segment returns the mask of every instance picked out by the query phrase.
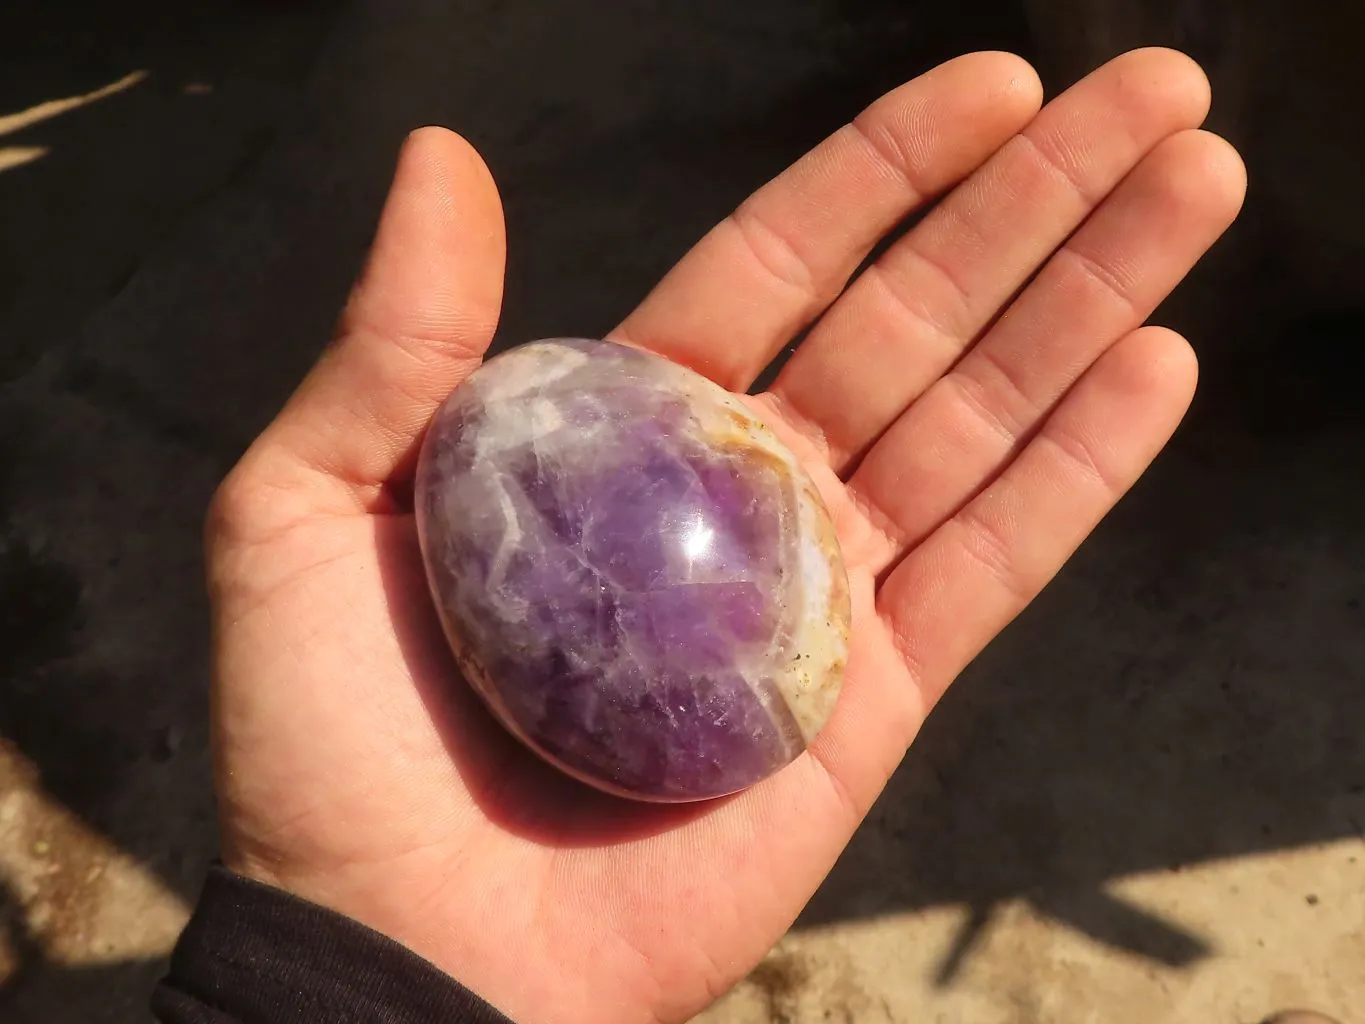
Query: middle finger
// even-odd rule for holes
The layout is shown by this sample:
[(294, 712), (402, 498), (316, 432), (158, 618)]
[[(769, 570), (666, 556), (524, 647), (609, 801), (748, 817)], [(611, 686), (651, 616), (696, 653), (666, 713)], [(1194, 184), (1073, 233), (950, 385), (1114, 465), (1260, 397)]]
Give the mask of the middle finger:
[(770, 391), (783, 416), (799, 426), (825, 449), (836, 472), (845, 473), (913, 400), (950, 368), (1043, 262), (1151, 149), (1167, 136), (1202, 123), (1210, 102), (1207, 80), (1195, 62), (1172, 50), (1146, 49), (1118, 56), (1059, 97), (855, 282), (799, 346)]

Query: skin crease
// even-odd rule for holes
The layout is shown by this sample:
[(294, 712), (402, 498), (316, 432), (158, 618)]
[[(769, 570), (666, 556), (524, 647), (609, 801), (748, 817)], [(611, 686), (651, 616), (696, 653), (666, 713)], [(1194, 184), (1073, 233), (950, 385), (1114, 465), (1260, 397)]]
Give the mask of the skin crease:
[[(411, 513), (411, 473), (421, 432), (439, 403), (481, 359), (499, 317), (506, 238), (492, 176), (468, 144), (445, 129), (421, 129), (405, 145), (366, 269), (320, 362), (222, 485), (207, 520), (214, 635), (213, 725), (226, 861), (231, 868), (344, 913), (406, 944), (522, 1023), (683, 1021), (717, 998), (760, 960), (823, 880), (949, 682), (1040, 590), (1167, 442), (1192, 399), (1197, 363), (1184, 339), (1143, 321), (1236, 217), (1246, 188), (1242, 164), (1226, 142), (1197, 130), (1209, 107), (1207, 80), (1189, 59), (1167, 50), (1121, 56), (1039, 110), (1041, 85), (1019, 57), (989, 52), (955, 59), (884, 97), (755, 195), (698, 243), (611, 336), (677, 360), (740, 392), (788, 339), (834, 304), (768, 393), (748, 400), (800, 454), (830, 507), (850, 571), (854, 616), (846, 686), (833, 718), (810, 751), (774, 778), (730, 800), (682, 809), (617, 802), (561, 777), (511, 742), (458, 683), (425, 588)], [(843, 287), (872, 245), (918, 204), (948, 196), (851, 288)]]

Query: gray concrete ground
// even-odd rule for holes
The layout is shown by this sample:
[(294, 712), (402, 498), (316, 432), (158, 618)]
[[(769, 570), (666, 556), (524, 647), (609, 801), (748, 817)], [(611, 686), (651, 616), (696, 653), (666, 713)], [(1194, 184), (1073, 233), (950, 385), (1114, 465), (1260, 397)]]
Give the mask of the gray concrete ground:
[[(200, 513), (211, 488), (315, 356), (361, 257), (398, 143), (408, 128), (435, 121), (462, 131), (484, 150), (507, 199), (513, 255), (503, 344), (547, 333), (604, 331), (691, 241), (740, 197), (881, 90), (967, 47), (1030, 47), (1021, 16), (1005, 5), (953, 12), (888, 0), (572, 4), (466, 0), (101, 5), (13, 0), (0, 33), (0, 1019), (18, 1024), (137, 1022), (214, 844), (205, 741), (204, 621), (198, 545)], [(1205, 351), (1206, 399), (1177, 446), (1041, 601), (977, 663), (938, 711), (852, 847), (786, 942), (708, 1021), (1253, 1021), (1276, 1006), (1310, 1004), (1358, 1021), (1365, 998), (1365, 416), (1360, 283), (1348, 274), (1316, 293), (1293, 266), (1349, 267), (1350, 238), (1312, 225), (1287, 198), (1311, 196), (1345, 223), (1361, 211), (1357, 194), (1316, 195), (1361, 143), (1302, 112), (1298, 172), (1258, 198), (1256, 170), (1277, 147), (1253, 137), (1251, 216), (1170, 311)]]

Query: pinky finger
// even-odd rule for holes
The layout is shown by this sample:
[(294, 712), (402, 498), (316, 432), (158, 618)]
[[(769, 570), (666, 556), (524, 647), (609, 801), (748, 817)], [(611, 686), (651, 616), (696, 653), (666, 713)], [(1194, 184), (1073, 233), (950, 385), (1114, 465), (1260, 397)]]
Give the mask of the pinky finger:
[(1125, 336), (1087, 372), (1005, 472), (912, 552), (889, 574), (878, 596), (878, 612), (920, 687), (927, 711), (959, 672), (1038, 595), (1101, 520), (1138, 479), (1174, 433), (1193, 396), (1198, 369), (1193, 351), (1183, 337), (1163, 328), (1145, 327)]

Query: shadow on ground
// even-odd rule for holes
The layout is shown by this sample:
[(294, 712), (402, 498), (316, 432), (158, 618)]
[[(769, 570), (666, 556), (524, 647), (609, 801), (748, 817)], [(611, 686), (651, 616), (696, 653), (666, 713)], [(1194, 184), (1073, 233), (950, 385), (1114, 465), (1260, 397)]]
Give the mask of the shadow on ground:
[[(1020, 15), (1004, 4), (964, 12), (880, 0), (594, 6), (498, 3), (228, 4), (50, 5), (26, 1), (5, 9), (0, 35), (0, 115), (148, 75), (90, 103), (0, 136), (22, 162), (0, 171), (0, 372), (5, 471), (0, 480), (0, 735), (37, 769), (45, 792), (188, 900), (214, 844), (207, 774), (199, 518), (210, 489), (316, 356), (363, 253), (399, 140), (414, 125), (439, 122), (459, 129), (482, 149), (505, 192), (512, 249), (501, 345), (549, 333), (602, 334), (691, 242), (734, 203), (879, 92), (960, 51), (989, 45), (1028, 50)], [(1355, 740), (1365, 717), (1365, 567), (1361, 318), (1341, 309), (1316, 322), (1258, 315), (1249, 291), (1241, 340), (1257, 342), (1249, 368), (1224, 341), (1205, 353), (1210, 396), (1175, 449), (1042, 600), (977, 663), (939, 709), (853, 846), (801, 920), (804, 927), (963, 901), (975, 917), (942, 960), (938, 982), (949, 983), (1001, 902), (1022, 898), (1095, 939), (1171, 965), (1215, 952), (1217, 937), (1189, 934), (1107, 894), (1112, 878), (1359, 834), (1365, 752)], [(50, 961), (11, 897), (2, 912), (20, 967), (0, 989), (0, 1008), (14, 1021), (134, 1021), (159, 960), (74, 970)], [(1233, 286), (1216, 270), (1197, 279), (1176, 318)]]

